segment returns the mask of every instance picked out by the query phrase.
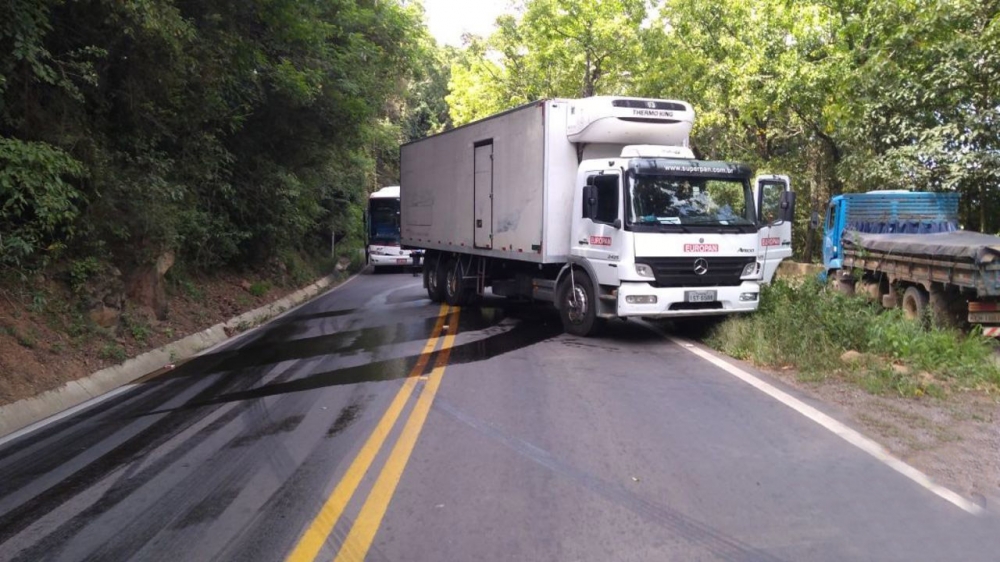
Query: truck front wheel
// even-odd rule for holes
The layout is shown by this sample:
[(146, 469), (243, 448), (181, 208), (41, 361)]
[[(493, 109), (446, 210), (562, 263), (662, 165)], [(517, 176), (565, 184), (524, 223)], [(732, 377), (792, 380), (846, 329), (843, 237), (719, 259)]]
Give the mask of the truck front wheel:
[(593, 284), (586, 273), (580, 272), (575, 275), (575, 279), (567, 277), (560, 287), (557, 303), (564, 329), (569, 334), (585, 337), (596, 335), (603, 326), (603, 319), (597, 317), (597, 299)]

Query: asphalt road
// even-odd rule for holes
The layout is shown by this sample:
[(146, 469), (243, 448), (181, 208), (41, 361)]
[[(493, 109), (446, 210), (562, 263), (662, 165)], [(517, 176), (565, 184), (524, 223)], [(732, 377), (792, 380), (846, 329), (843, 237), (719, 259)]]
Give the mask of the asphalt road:
[(365, 275), (229, 345), (0, 447), (0, 560), (372, 560), (376, 561), (651, 560), (1000, 560), (1000, 519), (989, 510), (978, 516), (963, 511), (796, 411), (640, 323), (616, 323), (602, 339), (563, 336), (554, 313), (492, 301), (483, 307), (451, 310), (429, 303), (414, 276)]

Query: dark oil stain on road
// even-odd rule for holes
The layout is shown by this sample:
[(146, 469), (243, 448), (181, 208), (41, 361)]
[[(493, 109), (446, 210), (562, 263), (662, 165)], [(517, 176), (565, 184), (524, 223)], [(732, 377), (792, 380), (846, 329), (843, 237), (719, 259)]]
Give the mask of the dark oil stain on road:
[(272, 325), (290, 324), (299, 323), (322, 319), (338, 317), (349, 315), (357, 313), (360, 309), (354, 308), (350, 309), (333, 310), (307, 314), (296, 314), (280, 318), (273, 321)]
[[(347, 330), (324, 335), (291, 340), (292, 330), (278, 329), (279, 335), (272, 335), (242, 347), (195, 357), (158, 379), (150, 379), (146, 382), (191, 376), (203, 376), (208, 374), (276, 364), (285, 361), (305, 359), (322, 356), (353, 353), (363, 351), (371, 351), (381, 346), (425, 339), (436, 323), (438, 317), (429, 317), (424, 319), (353, 330)], [(295, 329), (300, 333), (305, 327)]]
[[(57, 558), (70, 540), (96, 519), (108, 512), (228, 423), (245, 414), (256, 398), (313, 389), (371, 381), (400, 379), (407, 376), (418, 358), (414, 356), (303, 376), (297, 368), (280, 373), (269, 386), (253, 388), (274, 361), (354, 350), (366, 350), (400, 341), (418, 341), (427, 337), (438, 317), (311, 338), (296, 342), (279, 342), (265, 348), (264, 343), (298, 335), (306, 328), (301, 325), (277, 326), (242, 348), (211, 354), (191, 360), (176, 372), (142, 385), (133, 392), (95, 407), (95, 412), (108, 411), (104, 416), (80, 426), (82, 434), (74, 438), (86, 449), (91, 432), (97, 441), (113, 432), (126, 419), (136, 420), (159, 416), (108, 451), (87, 460), (70, 475), (34, 496), (31, 500), (0, 514), (0, 545), (70, 499), (88, 489), (114, 471), (125, 467), (126, 477), (117, 480), (99, 499), (46, 534), (49, 538), (18, 553), (17, 560)], [(499, 307), (463, 308), (459, 323), (458, 332), (483, 331), (486, 338), (456, 346), (451, 352), (451, 364), (481, 361), (546, 340), (562, 332), (557, 317)], [(238, 406), (202, 428), (176, 448), (146, 466), (134, 464), (198, 422), (204, 415), (199, 408), (237, 401)], [(227, 449), (253, 450), (251, 444), (267, 437), (294, 430), (304, 420), (300, 414), (286, 417), (249, 434), (236, 437)], [(221, 373), (181, 407), (155, 411), (157, 407), (213, 372)], [(347, 429), (364, 411), (363, 403), (342, 410), (328, 431), (329, 438)], [(77, 448), (57, 448), (51, 455), (53, 465), (67, 462), (77, 454)], [(189, 517), (184, 516), (184, 525), (193, 524), (212, 513), (194, 506)], [(512, 328), (498, 333), (499, 323), (509, 316), (519, 321)], [(40, 461), (36, 455), (28, 455), (24, 462)], [(251, 350), (250, 359), (239, 355)]]
[[(416, 363), (417, 355), (317, 373), (286, 382), (266, 385), (258, 388), (222, 395), (206, 402), (192, 402), (181, 408), (194, 408), (229, 402), (256, 399), (288, 393), (367, 382), (393, 380), (407, 377), (410, 369)], [(472, 363), (486, 360), (545, 341), (562, 333), (562, 327), (556, 315), (517, 310), (518, 321), (512, 329), (489, 335), (482, 339), (458, 345), (451, 349), (449, 365)], [(513, 312), (493, 307), (465, 308), (460, 316), (458, 333), (481, 330), (495, 326)]]
[(363, 402), (355, 402), (343, 408), (331, 426), (326, 433), (326, 437), (333, 437), (339, 434), (349, 427), (354, 422), (364, 409), (367, 404), (367, 401)]
[[(161, 446), (202, 419), (195, 411), (178, 409), (161, 412), (163, 417), (132, 435), (109, 451), (94, 458), (60, 482), (41, 492), (28, 501), (0, 515), (0, 545), (77, 494), (89, 488), (119, 467), (130, 465)], [(161, 472), (173, 462), (210, 437), (218, 429), (246, 412), (252, 403), (240, 404), (189, 438), (184, 443), (139, 472), (119, 480), (95, 502), (51, 532), (48, 536), (61, 539), (42, 541), (23, 551), (15, 560), (34, 560), (55, 558), (54, 553), (66, 545), (61, 540), (70, 538), (92, 521), (110, 510)], [(200, 402), (230, 390), (251, 387), (256, 378), (231, 374), (214, 381), (195, 395), (192, 401)], [(134, 415), (124, 416), (140, 418), (149, 411), (148, 400), (160, 403), (179, 389), (170, 384), (148, 385), (151, 390), (129, 409)], [(50, 455), (65, 462), (78, 453), (72, 450), (57, 449)], [(280, 374), (277, 380), (286, 380), (296, 374), (293, 370)], [(120, 424), (116, 422), (101, 424), (107, 426)]]
[(179, 519), (171, 528), (178, 530), (193, 526), (198, 524), (211, 522), (217, 520), (236, 499), (242, 490), (238, 488), (225, 489), (220, 492), (207, 496), (199, 502), (190, 510)]
[(230, 443), (229, 448), (235, 448), (254, 443), (264, 437), (291, 432), (304, 420), (304, 415), (294, 415), (257, 428), (252, 432), (242, 435)]

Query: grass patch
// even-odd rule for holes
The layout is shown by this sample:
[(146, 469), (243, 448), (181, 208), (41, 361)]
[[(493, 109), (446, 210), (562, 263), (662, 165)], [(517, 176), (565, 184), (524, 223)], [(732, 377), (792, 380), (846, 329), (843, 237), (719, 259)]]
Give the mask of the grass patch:
[(168, 291), (172, 294), (179, 294), (199, 303), (205, 300), (204, 292), (191, 278), (185, 271), (183, 266), (177, 266), (172, 268), (167, 272), (166, 277)]
[(113, 343), (108, 343), (99, 350), (98, 354), (101, 359), (110, 360), (120, 363), (124, 361), (127, 357), (125, 349), (123, 346)]
[[(819, 380), (828, 375), (837, 374), (855, 382), (867, 391), (877, 394), (893, 391), (905, 396), (940, 395), (943, 391), (934, 381), (961, 388), (1000, 390), (1000, 367), (994, 361), (995, 342), (973, 334), (967, 335), (956, 330), (925, 326), (906, 320), (900, 310), (883, 310), (859, 297), (828, 291), (817, 280), (809, 280), (795, 287), (779, 280), (763, 289), (760, 307), (757, 314), (730, 318), (715, 328), (707, 340), (711, 346), (734, 357), (770, 367), (794, 366), (804, 380)], [(849, 349), (865, 354), (865, 360), (849, 366), (840, 361), (840, 355)], [(909, 373), (892, 368), (893, 363), (905, 365)], [(930, 373), (935, 381), (928, 380), (921, 372)]]
[(13, 338), (21, 346), (28, 349), (34, 349), (37, 345), (38, 333), (31, 329), (31, 333), (23, 332), (12, 326), (0, 324), (0, 335), (8, 335)]
[(261, 297), (267, 294), (271, 287), (271, 283), (264, 281), (258, 281), (250, 285), (249, 292), (252, 296), (257, 297)]

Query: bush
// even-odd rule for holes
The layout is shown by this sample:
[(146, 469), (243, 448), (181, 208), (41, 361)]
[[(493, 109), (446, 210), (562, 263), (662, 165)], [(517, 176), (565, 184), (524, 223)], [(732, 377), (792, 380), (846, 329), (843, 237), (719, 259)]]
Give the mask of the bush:
[(73, 222), (79, 214), (78, 204), (82, 201), (82, 195), (68, 179), (82, 176), (82, 165), (61, 149), (43, 142), (32, 142), (0, 137), (0, 226), (0, 266), (28, 266), (33, 258), (57, 255), (74, 232)]
[[(996, 343), (973, 334), (964, 334), (956, 330), (924, 326), (906, 319), (900, 310), (882, 310), (859, 297), (826, 290), (817, 280), (809, 280), (796, 288), (780, 280), (763, 289), (760, 310), (752, 316), (731, 318), (717, 327), (709, 337), (710, 345), (729, 355), (767, 366), (797, 368), (807, 377), (820, 377), (833, 373), (851, 373), (868, 391), (879, 392), (889, 387), (905, 395), (921, 394), (927, 390), (927, 381), (920, 381), (918, 375), (899, 374), (890, 367), (893, 362), (906, 365), (912, 373), (929, 372), (937, 379), (965, 388), (1000, 387), (1000, 369), (993, 358)], [(870, 359), (853, 365), (844, 365), (839, 358), (847, 349), (864, 353)]]
[(101, 359), (110, 360), (119, 363), (123, 362), (127, 357), (125, 349), (120, 345), (112, 343), (106, 343), (100, 350), (98, 354)]
[(258, 281), (250, 285), (249, 292), (253, 297), (262, 297), (270, 290), (271, 286), (269, 282)]

